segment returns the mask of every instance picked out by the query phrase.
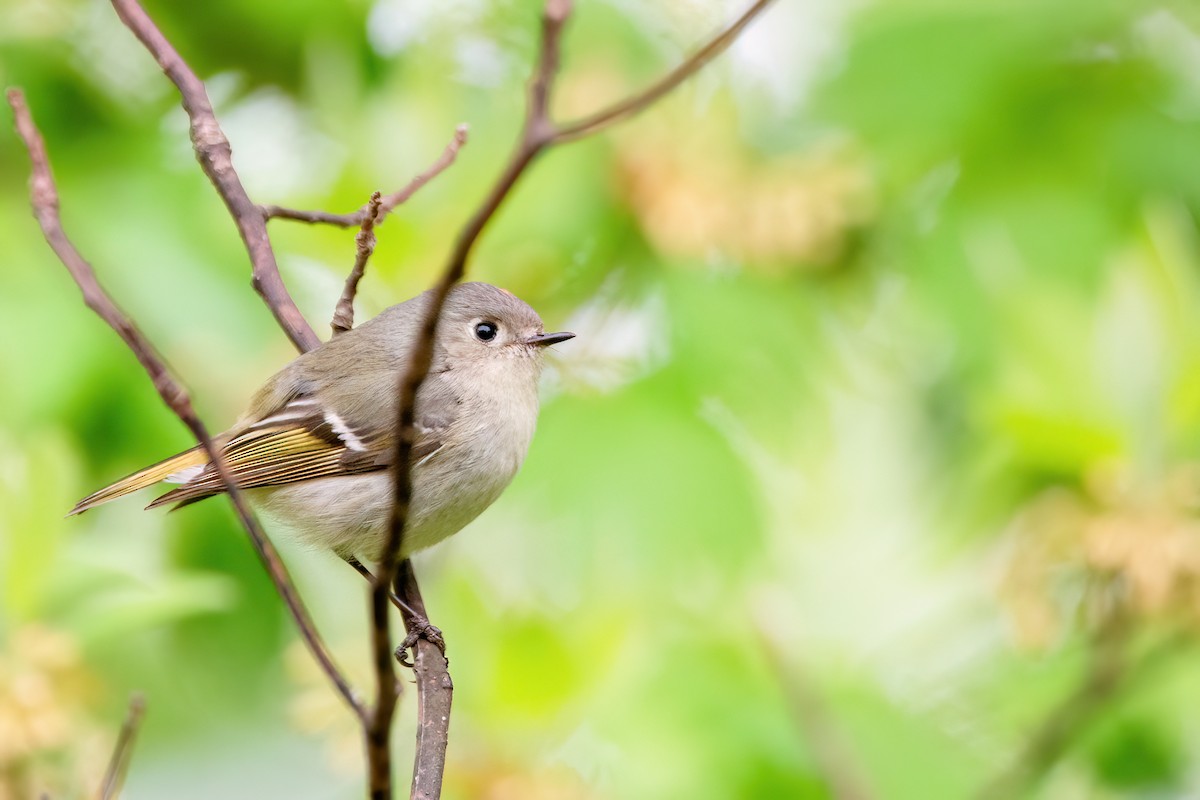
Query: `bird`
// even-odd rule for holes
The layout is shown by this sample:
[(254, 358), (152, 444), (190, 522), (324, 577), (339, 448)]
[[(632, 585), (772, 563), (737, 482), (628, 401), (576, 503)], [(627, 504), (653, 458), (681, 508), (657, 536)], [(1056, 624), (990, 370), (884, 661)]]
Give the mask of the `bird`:
[[(255, 507), (306, 544), (330, 550), (355, 565), (359, 557), (380, 560), (390, 521), (393, 495), (398, 375), (406, 370), (432, 294), (427, 292), (387, 309), (370, 320), (297, 357), (264, 383), (234, 425), (213, 439), (234, 481)], [(411, 458), (412, 496), (400, 555), (401, 559), (457, 533), (497, 499), (521, 467), (534, 433), (538, 411), (538, 383), (546, 347), (575, 337), (571, 332), (546, 333), (537, 311), (511, 293), (485, 282), (458, 283), (448, 294), (436, 327), (432, 365), (415, 401), (415, 436)], [(127, 476), (80, 500), (68, 514), (74, 515), (161, 482), (176, 485), (145, 508), (182, 507), (225, 492), (225, 486), (202, 446), (196, 446)]]

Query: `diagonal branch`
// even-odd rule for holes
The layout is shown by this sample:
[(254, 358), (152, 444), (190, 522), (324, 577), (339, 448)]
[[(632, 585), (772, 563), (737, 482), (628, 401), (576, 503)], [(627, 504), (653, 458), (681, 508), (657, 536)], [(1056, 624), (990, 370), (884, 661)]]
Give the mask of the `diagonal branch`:
[(198, 161), (224, 202), (237, 227), (252, 262), (252, 283), (288, 337), (301, 353), (313, 349), (321, 343), (295, 304), (281, 278), (263, 214), (248, 196), (232, 164), (231, 147), (218, 122), (204, 85), (149, 17), (136, 0), (112, 0), (112, 4), (121, 20), (152, 54), (165, 74), (177, 87), (190, 122), (190, 135)]
[[(417, 191), (450, 166), (455, 160), (459, 151), (467, 142), (468, 127), (463, 123), (457, 127), (453, 138), (436, 161), (427, 169), (413, 178), (405, 187), (382, 198), (380, 212), (375, 223), (380, 224), (389, 213), (412, 197)], [(368, 211), (368, 204), (349, 214), (336, 214), (319, 210), (311, 211), (298, 210), (274, 205), (260, 206), (260, 211), (266, 219), (280, 218), (312, 224), (323, 223), (345, 228), (362, 226)]]
[(33, 210), (47, 241), (82, 292), (85, 304), (106, 322), (128, 346), (149, 376), (162, 400), (188, 428), (202, 446), (220, 476), (231, 502), (257, 553), (296, 623), (307, 646), (345, 701), (361, 716), (362, 703), (332, 660), (295, 588), (285, 566), (248, 506), (206, 428), (196, 414), (186, 391), (171, 375), (164, 362), (150, 343), (99, 284), (94, 270), (69, 240), (62, 226), (59, 209), (59, 200), (43, 138), (35, 124), (22, 92), (10, 88), (6, 97), (13, 110), (18, 133), (29, 153), (32, 167), (30, 183)]
[(637, 114), (677, 87), (730, 46), (750, 22), (766, 9), (772, 0), (757, 0), (734, 21), (719, 32), (690, 57), (646, 89), (632, 96), (576, 121), (560, 125), (555, 136), (555, 143), (567, 142), (586, 137), (627, 119)]
[(133, 745), (145, 712), (145, 700), (141, 694), (134, 694), (130, 700), (127, 715), (122, 725), (101, 785), (97, 794), (98, 800), (112, 800), (118, 796), (124, 783), (132, 754)]

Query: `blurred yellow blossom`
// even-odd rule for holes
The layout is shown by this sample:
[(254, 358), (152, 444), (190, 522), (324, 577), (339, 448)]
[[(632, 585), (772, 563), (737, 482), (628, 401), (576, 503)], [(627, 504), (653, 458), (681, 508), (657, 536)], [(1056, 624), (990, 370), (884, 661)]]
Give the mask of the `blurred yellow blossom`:
[(83, 665), (76, 642), (66, 634), (33, 624), (14, 630), (7, 638), (5, 650), (0, 655), (0, 800), (33, 797), (47, 792), (57, 795), (96, 785), (102, 777), (112, 736), (97, 727), (83, 711), (97, 695), (97, 685)]
[(765, 273), (829, 267), (844, 259), (852, 234), (873, 219), (876, 203), (874, 181), (853, 148), (843, 142), (828, 142), (801, 153), (775, 157), (751, 157), (720, 124), (707, 124), (688, 131), (686, 121), (663, 114), (635, 134), (622, 135), (617, 165), (618, 188), (639, 218), (648, 238), (663, 254), (692, 263), (709, 263), (714, 257)]
[(1084, 589), (1086, 581), (1098, 581), (1118, 587), (1123, 609), (1143, 617), (1174, 615), (1200, 619), (1200, 520), (1195, 516), (1200, 477), (1196, 464), (1175, 465), (1162, 480), (1138, 480), (1129, 465), (1107, 461), (1088, 468), (1080, 489), (1053, 488), (1042, 493), (1021, 512), (1015, 524), (1001, 590), (1013, 619), (1018, 641), (1028, 647), (1046, 647), (1063, 627), (1064, 618), (1078, 609), (1090, 614)]

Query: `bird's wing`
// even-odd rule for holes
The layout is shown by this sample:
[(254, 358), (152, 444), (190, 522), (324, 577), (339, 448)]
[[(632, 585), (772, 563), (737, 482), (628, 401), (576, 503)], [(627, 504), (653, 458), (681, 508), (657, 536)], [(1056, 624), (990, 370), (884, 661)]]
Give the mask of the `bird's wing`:
[[(388, 468), (394, 457), (395, 440), (390, 424), (368, 434), (366, 426), (355, 426), (311, 395), (300, 395), (289, 400), (266, 416), (237, 430), (222, 447), (222, 453), (232, 477), (240, 488), (264, 487), (322, 478), (365, 473)], [(152, 508), (171, 503), (188, 504), (224, 491), (224, 486), (213, 464), (193, 467), (193, 474), (178, 476), (186, 483), (158, 498), (146, 508)], [(413, 464), (422, 463), (442, 448), (447, 421), (420, 419), (413, 451)]]

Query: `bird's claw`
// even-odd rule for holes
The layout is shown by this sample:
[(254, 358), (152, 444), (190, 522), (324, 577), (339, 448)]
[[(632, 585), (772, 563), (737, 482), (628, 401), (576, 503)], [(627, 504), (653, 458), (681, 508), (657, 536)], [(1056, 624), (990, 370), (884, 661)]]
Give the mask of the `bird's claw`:
[(400, 664), (409, 668), (414, 668), (414, 663), (409, 661), (408, 654), (411, 649), (415, 660), (415, 647), (418, 641), (423, 639), (436, 646), (445, 658), (446, 645), (441, 630), (422, 617), (418, 617), (411, 620), (409, 633), (395, 651), (395, 655)]

